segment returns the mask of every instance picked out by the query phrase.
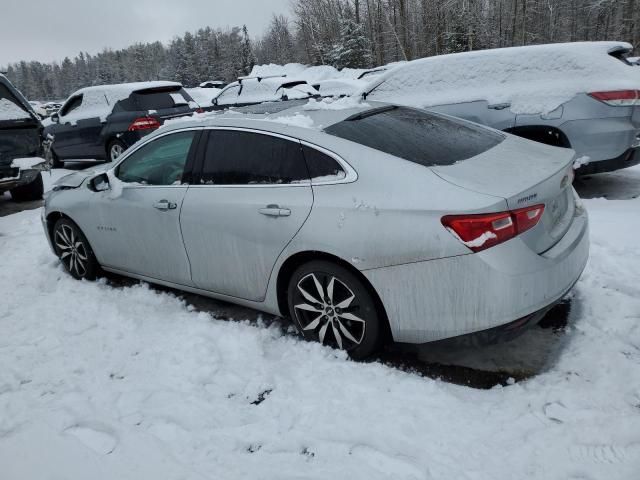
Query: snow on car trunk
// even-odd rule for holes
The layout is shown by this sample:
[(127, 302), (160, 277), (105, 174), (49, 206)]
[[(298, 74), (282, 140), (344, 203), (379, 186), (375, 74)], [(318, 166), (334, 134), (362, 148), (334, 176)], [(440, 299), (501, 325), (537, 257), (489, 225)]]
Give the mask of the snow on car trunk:
[(640, 455), (640, 288), (636, 277), (640, 269), (639, 224), (628, 221), (638, 215), (640, 199), (622, 201), (586, 200), (592, 219), (593, 256), (574, 294), (571, 321), (557, 354), (547, 357), (544, 371), (526, 381), (482, 391), (421, 377), (376, 363), (355, 363), (342, 353), (303, 341), (274, 327), (222, 320), (198, 311), (173, 294), (155, 290), (143, 284), (121, 287), (105, 282), (78, 282), (69, 277), (47, 247), (37, 209), (0, 218), (0, 248), (7, 253), (0, 258), (0, 460), (1, 480), (41, 480), (53, 478), (131, 479), (282, 478), (418, 479), (589, 478), (632, 479), (637, 477)]

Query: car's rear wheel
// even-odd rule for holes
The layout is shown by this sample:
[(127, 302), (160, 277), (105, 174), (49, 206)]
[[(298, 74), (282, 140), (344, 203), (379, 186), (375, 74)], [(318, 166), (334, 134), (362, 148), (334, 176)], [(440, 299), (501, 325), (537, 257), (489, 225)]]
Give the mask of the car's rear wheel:
[(346, 350), (353, 359), (362, 359), (368, 357), (379, 348), (383, 336), (382, 319), (372, 295), (364, 284), (356, 275), (340, 265), (328, 261), (318, 260), (301, 265), (293, 274), (288, 285), (288, 300), (290, 313), (298, 329), (305, 338)]
[(65, 218), (61, 218), (56, 223), (53, 229), (52, 236), (55, 252), (62, 262), (65, 268), (74, 278), (79, 279), (94, 280), (98, 272), (99, 266), (87, 239), (77, 225), (71, 221)]
[(125, 144), (121, 141), (116, 139), (110, 142), (107, 149), (108, 157), (108, 161), (114, 161), (120, 157), (124, 152), (127, 148)]
[(39, 171), (34, 180), (27, 184), (19, 186), (11, 190), (10, 191), (13, 200), (18, 202), (39, 200), (42, 199), (44, 191), (42, 176)]

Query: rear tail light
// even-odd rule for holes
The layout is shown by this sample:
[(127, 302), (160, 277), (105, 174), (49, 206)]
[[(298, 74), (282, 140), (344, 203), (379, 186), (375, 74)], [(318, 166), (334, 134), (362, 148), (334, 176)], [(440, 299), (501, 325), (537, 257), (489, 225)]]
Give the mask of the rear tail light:
[(201, 114), (206, 112), (204, 110), (203, 108), (198, 108), (195, 111), (195, 113)]
[(442, 224), (466, 246), (476, 253), (506, 241), (534, 227), (539, 221), (544, 211), (544, 204), (530, 207), (504, 212), (485, 214), (461, 215), (448, 215), (441, 219)]
[(128, 128), (128, 131), (135, 131), (155, 129), (159, 128), (161, 125), (157, 119), (153, 117), (141, 117), (134, 120)]
[(589, 95), (597, 100), (612, 106), (635, 106), (640, 105), (640, 90), (620, 90), (618, 91), (592, 92)]

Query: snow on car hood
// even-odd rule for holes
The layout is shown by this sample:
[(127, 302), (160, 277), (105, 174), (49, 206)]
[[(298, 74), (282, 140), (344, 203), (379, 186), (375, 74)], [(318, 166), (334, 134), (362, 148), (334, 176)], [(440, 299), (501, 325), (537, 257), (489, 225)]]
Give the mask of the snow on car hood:
[(377, 78), (364, 91), (367, 99), (403, 104), (425, 108), (441, 105), (478, 101), (486, 101), (490, 104), (510, 104), (511, 111), (518, 114), (542, 114), (551, 112), (578, 94), (596, 91), (635, 89), (640, 88), (640, 80), (635, 69), (608, 54), (617, 49), (632, 49), (631, 44), (620, 42), (577, 42), (571, 43), (505, 48), (435, 56), (412, 61), (395, 68)]
[(53, 188), (59, 187), (74, 188), (80, 187), (85, 180), (90, 177), (108, 170), (113, 167), (113, 163), (106, 163), (80, 171), (72, 173), (63, 177), (62, 177), (53, 183)]

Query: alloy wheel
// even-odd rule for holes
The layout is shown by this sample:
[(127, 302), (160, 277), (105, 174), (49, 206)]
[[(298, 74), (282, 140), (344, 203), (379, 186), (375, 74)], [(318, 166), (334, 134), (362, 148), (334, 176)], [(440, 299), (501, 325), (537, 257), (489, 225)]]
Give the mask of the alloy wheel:
[(73, 227), (67, 224), (60, 224), (55, 232), (54, 239), (55, 244), (59, 252), (60, 258), (70, 272), (77, 275), (80, 278), (87, 276), (88, 270), (89, 255), (87, 247)]
[(124, 150), (123, 146), (117, 143), (116, 143), (111, 146), (110, 151), (110, 157), (111, 161), (113, 161), (120, 157), (124, 151)]
[(300, 279), (296, 286), (294, 302), (294, 310), (301, 329), (307, 333), (312, 333), (322, 344), (331, 343), (342, 349), (349, 350), (360, 345), (364, 339), (366, 327), (366, 321), (358, 316), (360, 304), (352, 289), (344, 282), (334, 275), (316, 272), (307, 275)]

